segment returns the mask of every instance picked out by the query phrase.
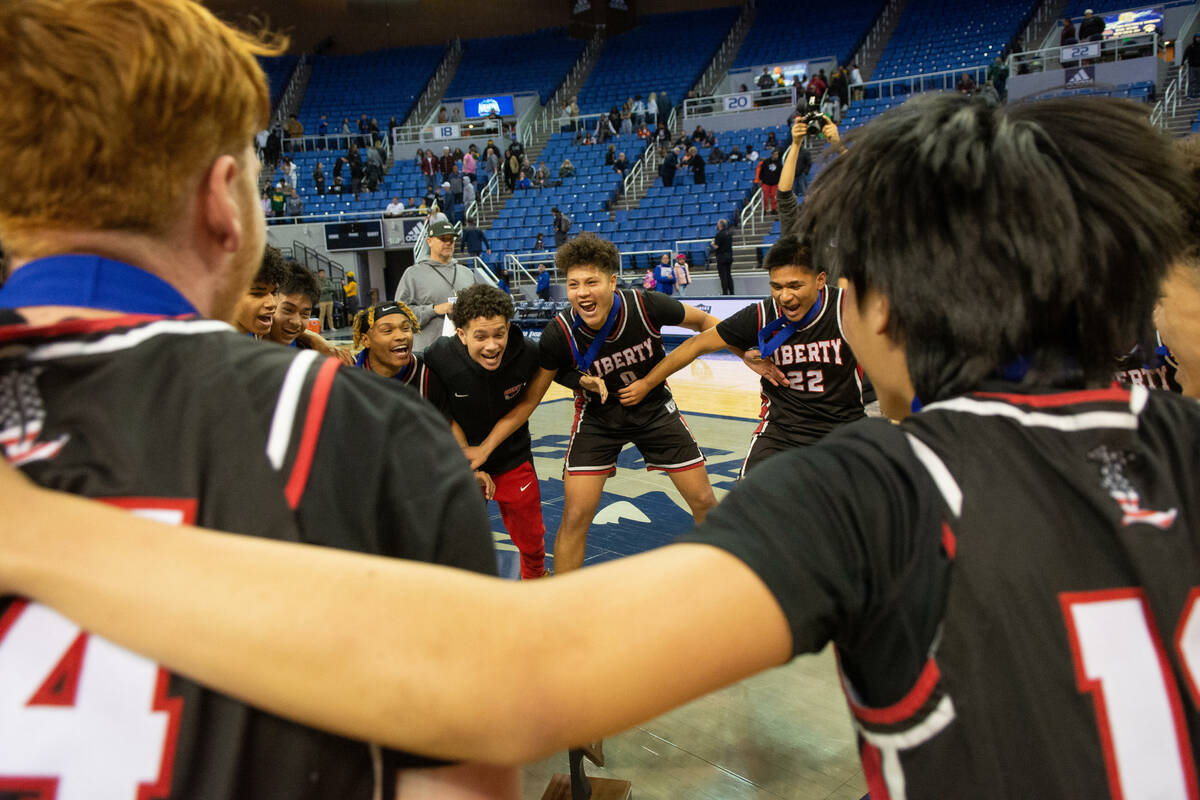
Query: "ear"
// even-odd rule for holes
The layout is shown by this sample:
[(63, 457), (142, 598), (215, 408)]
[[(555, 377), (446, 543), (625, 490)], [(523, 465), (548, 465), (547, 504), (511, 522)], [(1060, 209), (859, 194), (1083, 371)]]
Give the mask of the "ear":
[(467, 339), (466, 332), (461, 328), (456, 328), (456, 333), (459, 339), (465, 347), (467, 343)]
[(226, 252), (236, 252), (240, 247), (243, 234), (240, 212), (241, 199), (237, 191), (237, 182), (241, 175), (241, 168), (234, 157), (226, 154), (218, 157), (203, 177), (201, 184), (200, 210), (203, 224), (213, 243)]

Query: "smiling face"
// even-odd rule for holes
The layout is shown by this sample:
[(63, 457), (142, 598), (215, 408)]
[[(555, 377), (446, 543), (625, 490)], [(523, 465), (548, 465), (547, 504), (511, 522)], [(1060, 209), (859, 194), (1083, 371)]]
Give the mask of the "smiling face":
[(498, 315), (489, 317), (477, 317), (468, 321), (466, 328), (457, 328), (457, 335), (466, 347), (470, 358), (489, 371), (498, 370), (507, 345), (509, 329), (509, 322), (504, 316)]
[(613, 304), (613, 298), (616, 287), (617, 275), (608, 273), (592, 265), (582, 264), (570, 268), (567, 273), (566, 284), (567, 298), (573, 309), (588, 327), (597, 331), (602, 327)]
[(817, 273), (799, 266), (780, 266), (770, 271), (769, 278), (772, 297), (781, 309), (784, 316), (791, 322), (800, 321), (813, 306), (826, 283), (826, 274), (822, 272)]
[(1187, 263), (1176, 263), (1170, 270), (1161, 287), (1161, 294), (1155, 311), (1154, 320), (1164, 343), (1174, 357), (1178, 366), (1176, 378), (1185, 396), (1200, 397), (1200, 268)]
[(272, 326), (268, 337), (273, 341), (286, 345), (291, 345), (299, 334), (304, 330), (312, 311), (313, 302), (307, 294), (283, 294), (278, 296), (279, 302), (274, 314)]
[(386, 377), (393, 377), (410, 363), (413, 338), (413, 329), (409, 320), (404, 314), (389, 314), (381, 319), (377, 319), (374, 325), (366, 334), (366, 339), (371, 369), (375, 372)]
[(265, 284), (255, 282), (239, 299), (233, 317), (235, 327), (244, 333), (250, 333), (260, 337), (267, 335), (271, 330), (278, 301), (276, 284)]

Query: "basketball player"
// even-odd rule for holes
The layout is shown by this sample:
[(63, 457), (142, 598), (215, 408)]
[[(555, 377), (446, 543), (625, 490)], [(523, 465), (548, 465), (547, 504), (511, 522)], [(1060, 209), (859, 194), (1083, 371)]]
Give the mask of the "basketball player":
[[(235, 31), (189, 0), (24, 0), (0, 5), (0, 93), (19, 120), (0, 129), (0, 157), (8, 164), (0, 181), (0, 236), (15, 268), (0, 294), (0, 450), (33, 479), (168, 522), (196, 523), (268, 537), (496, 572), (489, 526), (472, 480), (441, 420), (406, 390), (306, 352), (248, 341), (269, 331), (268, 305), (284, 275), (272, 257), (264, 268), (265, 221), (257, 201), (259, 163), (251, 142), (270, 112), (267, 83), (255, 56), (279, 54), (281, 47)], [(159, 798), (178, 800), (389, 797), (413, 783), (441, 783), (454, 796), (465, 780), (512, 787), (511, 770), (443, 765), (304, 727), (210, 690), (116, 646), (35, 602), (0, 592), (0, 795), (70, 798)], [(80, 165), (80, 146), (90, 179), (88, 193), (66, 190)], [(456, 457), (409, 468), (410, 452), (451, 452)], [(263, 299), (250, 314), (244, 293), (257, 272)], [(220, 592), (223, 577), (213, 574), (209, 591)], [(288, 624), (308, 627), (302, 614)]]
[[(526, 339), (518, 325), (511, 322), (514, 308), (507, 292), (480, 283), (459, 291), (450, 315), (456, 327), (457, 337), (440, 337), (425, 351), (424, 360), (445, 385), (450, 415), (463, 432), (467, 445), (479, 445), (502, 417), (522, 400), (524, 391), (538, 371), (538, 343)], [(494, 496), (506, 529), (520, 553), (522, 580), (542, 577), (546, 572), (543, 522), (538, 478), (534, 468), (529, 429), (526, 422), (500, 443), (479, 468), (494, 480)]]
[(271, 330), (267, 338), (275, 342), (286, 346), (310, 349), (308, 343), (299, 336), (308, 329), (307, 325), (313, 309), (319, 298), (319, 287), (315, 276), (306, 268), (295, 262), (287, 262), (287, 275), (278, 292), (278, 305), (275, 311)]
[(519, 403), (497, 423), (479, 446), (465, 449), (473, 468), (485, 462), (502, 442), (525, 423), (558, 372), (574, 368), (582, 375), (576, 395), (576, 411), (564, 467), (564, 509), (555, 544), (555, 571), (560, 574), (582, 566), (587, 535), (607, 478), (616, 472), (617, 456), (626, 443), (634, 443), (644, 458), (648, 470), (666, 471), (699, 523), (716, 503), (699, 448), (665, 385), (653, 388), (637, 405), (626, 407), (619, 404), (616, 391), (648, 373), (664, 356), (660, 327), (672, 324), (702, 331), (718, 323), (714, 317), (665, 295), (615, 289), (620, 255), (612, 243), (585, 232), (558, 248), (555, 260), (559, 273), (565, 275), (570, 310), (559, 313), (546, 327), (539, 342), (540, 367)]
[[(1196, 795), (1200, 737), (1200, 491), (1195, 472), (1200, 443), (1200, 405), (1172, 393), (1111, 386), (1111, 354), (1144, 336), (1161, 278), (1185, 248), (1180, 207), (1194, 208), (1199, 193), (1166, 141), (1134, 104), (1103, 98), (1069, 98), (996, 109), (972, 97), (920, 94), (850, 135), (850, 149), (820, 174), (803, 207), (818, 269), (835, 257), (845, 292), (845, 333), (893, 417), (916, 408), (899, 426), (870, 418), (844, 427), (813, 446), (785, 452), (741, 482), (690, 537), (655, 552), (524, 585), (312, 548), (186, 531), (164, 538), (154, 524), (11, 483), (15, 523), (0, 527), (0, 583), (42, 595), (57, 606), (230, 691), (257, 698), (308, 722), (442, 755), (479, 754), (498, 761), (521, 760), (628, 726), (721, 685), (834, 642), (872, 798), (1179, 797)], [(464, 628), (457, 622), (486, 607), (492, 618)], [(313, 597), (310, 579), (319, 572), (325, 595)], [(379, 715), (378, 696), (399, 700)], [(868, 188), (886, 207), (861, 202)], [(299, 612), (314, 625), (285, 624)], [(211, 593), (213, 573), (230, 583)], [(337, 630), (316, 644), (312, 631)]]
[(355, 348), (363, 347), (356, 358), (356, 365), (383, 377), (393, 379), (414, 389), (444, 414), (448, 412), (446, 393), (441, 380), (413, 350), (414, 333), (419, 330), (415, 315), (405, 304), (398, 301), (389, 301), (373, 305), (356, 313), (353, 324)]
[(770, 455), (791, 448), (815, 443), (837, 427), (864, 417), (859, 366), (842, 333), (842, 290), (826, 286), (826, 272), (814, 270), (810, 249), (795, 236), (787, 235), (770, 248), (763, 262), (768, 271), (771, 297), (750, 305), (678, 346), (646, 376), (619, 390), (622, 405), (639, 403), (647, 391), (701, 355), (726, 348), (756, 360), (766, 360), (774, 372), (761, 378), (762, 403), (760, 419), (740, 472), (740, 478)]
[(262, 339), (270, 333), (273, 323), (274, 315), (279, 303), (278, 292), (288, 275), (288, 265), (277, 248), (267, 246), (264, 250), (261, 266), (252, 279), (250, 285), (240, 297), (233, 315), (232, 322), (236, 330), (255, 339)]
[[(1183, 394), (1200, 399), (1200, 204), (1189, 207), (1187, 221), (1189, 241), (1188, 247), (1171, 267), (1162, 286), (1162, 293), (1155, 312), (1155, 322), (1167, 352), (1165, 356), (1176, 369), (1174, 378)], [(1200, 186), (1200, 135), (1177, 141), (1177, 148), (1188, 174)]]

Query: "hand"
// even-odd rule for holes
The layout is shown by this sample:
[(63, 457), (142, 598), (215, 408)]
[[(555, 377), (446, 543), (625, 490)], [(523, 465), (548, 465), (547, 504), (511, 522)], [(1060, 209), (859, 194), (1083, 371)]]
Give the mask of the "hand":
[(472, 469), (478, 469), (487, 459), (490, 455), (490, 451), (480, 446), (469, 446), (462, 449), (465, 457), (466, 457)]
[(753, 371), (777, 387), (784, 387), (788, 385), (787, 378), (775, 363), (767, 359), (762, 358), (759, 350), (755, 348), (745, 351), (743, 358), (744, 363)]
[(808, 127), (802, 118), (797, 117), (792, 126), (791, 133), (793, 145), (799, 147), (803, 146), (807, 135)]
[(356, 366), (355, 357), (351, 349), (344, 347), (331, 347), (331, 352), (326, 354), (341, 361), (345, 365), (351, 367)]
[(494, 496), (496, 487), (492, 478), (488, 473), (477, 470), (473, 473), (485, 500), (492, 500)]
[(606, 384), (603, 379), (592, 375), (585, 375), (580, 380), (580, 387), (591, 392), (598, 394), (602, 403), (607, 402), (608, 392)]
[(644, 379), (638, 379), (621, 389), (619, 394), (621, 406), (634, 406), (641, 402), (651, 388)]
[(442, 316), (448, 315), (453, 310), (453, 304), (449, 302), (444, 302), (439, 304), (435, 304), (432, 309), (435, 314)]
[(835, 146), (840, 144), (840, 134), (836, 125), (830, 120), (827, 117), (821, 132), (825, 139)]

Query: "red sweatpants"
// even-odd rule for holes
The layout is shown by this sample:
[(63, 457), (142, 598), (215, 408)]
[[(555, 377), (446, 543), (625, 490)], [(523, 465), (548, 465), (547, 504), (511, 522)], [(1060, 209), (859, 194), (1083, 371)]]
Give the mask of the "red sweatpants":
[(538, 478), (531, 462), (527, 461), (515, 468), (504, 473), (492, 476), (496, 488), (494, 498), (498, 504), (503, 522), (510, 537), (520, 552), (522, 579), (539, 578), (545, 573), (545, 529), (542, 516)]
[(777, 209), (777, 185), (768, 185), (764, 183), (762, 186), (763, 202), (764, 211), (773, 211)]

